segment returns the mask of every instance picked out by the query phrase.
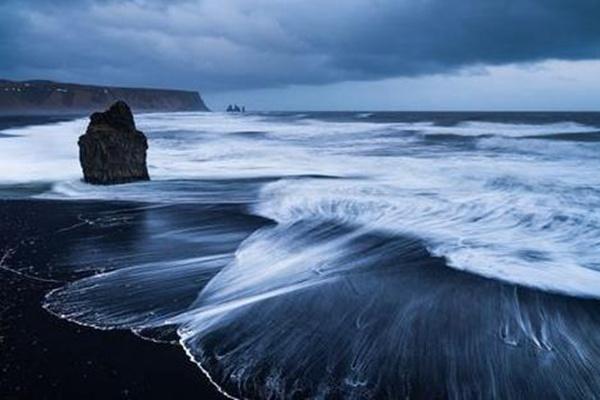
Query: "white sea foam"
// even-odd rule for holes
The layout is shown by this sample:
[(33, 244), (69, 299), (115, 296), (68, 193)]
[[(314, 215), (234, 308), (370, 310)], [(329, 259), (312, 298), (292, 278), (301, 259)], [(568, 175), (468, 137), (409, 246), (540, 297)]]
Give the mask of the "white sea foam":
[[(138, 127), (148, 135), (150, 143), (149, 160), (152, 182), (105, 187), (91, 186), (78, 181), (77, 137), (85, 128), (85, 120), (8, 130), (2, 133), (14, 136), (1, 139), (0, 181), (9, 183), (39, 180), (55, 182), (52, 190), (41, 197), (72, 199), (111, 199), (154, 202), (253, 202), (258, 196), (249, 190), (234, 190), (240, 179), (268, 178), (285, 180), (265, 185), (256, 211), (269, 218), (287, 223), (310, 218), (321, 219), (334, 218), (349, 223), (369, 224), (377, 228), (409, 232), (427, 240), (432, 251), (447, 257), (455, 268), (526, 285), (578, 295), (594, 297), (600, 295), (600, 273), (595, 251), (600, 243), (599, 176), (598, 144), (516, 140), (510, 138), (573, 132), (591, 132), (597, 128), (570, 122), (536, 125), (464, 122), (452, 127), (437, 126), (428, 121), (405, 123), (339, 122), (262, 115), (234, 115), (215, 113), (172, 113), (138, 115)], [(496, 135), (480, 138), (474, 149), (421, 143), (414, 138), (424, 134), (451, 134), (461, 136)], [(284, 179), (295, 176), (341, 177), (345, 180)], [(208, 183), (194, 185), (200, 178)]]
[[(424, 185), (417, 187), (414, 180), (383, 184), (375, 190), (370, 183), (358, 181), (326, 181), (314, 182), (282, 181), (265, 186), (263, 200), (255, 208), (259, 214), (286, 224), (301, 220), (319, 220), (362, 225), (379, 231), (413, 235), (424, 239), (433, 253), (447, 258), (451, 266), (486, 276), (541, 289), (587, 297), (600, 297), (600, 271), (596, 250), (600, 244), (600, 213), (576, 193), (557, 198), (542, 189), (532, 190), (523, 182), (524, 189), (511, 190), (506, 183), (497, 188), (476, 187), (475, 182), (468, 183), (472, 176), (461, 181), (450, 177), (445, 187)], [(546, 182), (548, 192), (553, 189), (551, 183)], [(597, 193), (590, 196), (597, 205)]]
[[(295, 117), (181, 113), (139, 116), (138, 125), (149, 135), (151, 182), (105, 187), (89, 186), (71, 177), (75, 171), (36, 171), (56, 184), (43, 196), (64, 199), (115, 199), (155, 203), (140, 215), (139, 230), (120, 247), (109, 243), (98, 252), (97, 236), (72, 251), (73, 263), (94, 264), (107, 255), (116, 265), (108, 272), (72, 283), (47, 295), (45, 307), (62, 318), (103, 329), (133, 329), (147, 337), (156, 331), (176, 332), (187, 353), (222, 389), (244, 398), (443, 398), (594, 397), (600, 387), (599, 346), (597, 302), (575, 297), (600, 299), (600, 163), (598, 142), (568, 142), (525, 137), (553, 134), (591, 132), (596, 128), (570, 123), (531, 125), (464, 122), (453, 127), (441, 127), (427, 121), (410, 123), (330, 122)], [(65, 133), (62, 125), (50, 125), (47, 133), (62, 129), (64, 134), (55, 136), (57, 148), (73, 151), (58, 158), (59, 163), (76, 160), (76, 148), (64, 145), (76, 139), (77, 132)], [(239, 202), (276, 224), (241, 213), (229, 219), (231, 211), (209, 215), (209, 208)], [(17, 181), (33, 177), (11, 169), (6, 175)], [(134, 218), (110, 214), (106, 223), (111, 224)], [(22, 150), (32, 143), (26, 127)], [(455, 135), (424, 141), (424, 135)], [(451, 269), (430, 254), (444, 256)], [(519, 386), (514, 378), (527, 378), (527, 384)], [(9, 155), (9, 166), (20, 162)]]
[(81, 120), (6, 130), (0, 132), (9, 136), (1, 139), (0, 148), (2, 155), (0, 159), (0, 184), (42, 181), (59, 181), (78, 177), (80, 173), (77, 155), (77, 138), (85, 130), (86, 120)]
[(600, 131), (597, 127), (582, 124), (573, 122), (566, 122), (542, 124), (526, 124), (483, 122), (467, 121), (462, 122), (455, 126), (439, 127), (441, 126), (433, 126), (424, 130), (424, 134), (448, 134), (464, 136), (501, 136), (518, 138), (520, 137), (541, 136), (557, 134), (589, 133)]

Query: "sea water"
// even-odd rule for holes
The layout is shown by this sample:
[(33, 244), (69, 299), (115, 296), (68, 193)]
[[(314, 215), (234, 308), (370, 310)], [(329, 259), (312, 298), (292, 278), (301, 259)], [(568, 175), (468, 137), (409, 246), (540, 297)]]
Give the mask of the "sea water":
[[(81, 182), (76, 139), (87, 125), (85, 119), (7, 129), (0, 133), (0, 196), (7, 198), (133, 202), (150, 211), (141, 234), (145, 245), (127, 250), (103, 248), (103, 254), (114, 253), (109, 268), (49, 293), (44, 306), (59, 317), (103, 329), (130, 329), (151, 340), (174, 336), (188, 354), (228, 396), (354, 398), (444, 397), (449, 398), (594, 397), (600, 390), (600, 302), (600, 113), (312, 113), (199, 113), (142, 114), (135, 119), (149, 139), (148, 165), (152, 181), (114, 186), (92, 186)], [(89, 249), (98, 246), (92, 236), (68, 265), (102, 264), (102, 257), (91, 258)], [(186, 215), (186, 226), (173, 222), (178, 212)], [(128, 218), (117, 209), (107, 220)], [(103, 220), (82, 219), (82, 224), (107, 223)]]

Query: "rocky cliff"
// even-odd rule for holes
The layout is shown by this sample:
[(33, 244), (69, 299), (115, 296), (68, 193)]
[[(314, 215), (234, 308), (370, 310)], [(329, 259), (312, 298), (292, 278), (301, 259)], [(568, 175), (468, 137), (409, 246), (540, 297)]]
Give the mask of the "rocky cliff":
[(190, 91), (156, 89), (128, 88), (58, 83), (49, 81), (27, 81), (19, 82), (4, 80), (0, 80), (0, 114), (8, 115), (27, 114), (47, 115), (88, 113), (100, 109), (105, 109), (117, 100), (124, 100), (136, 112), (189, 111), (209, 111), (198, 92)]
[(150, 180), (146, 164), (147, 139), (143, 133), (137, 130), (131, 110), (125, 102), (119, 100), (104, 112), (98, 112), (91, 115), (90, 120), (86, 133), (79, 138), (80, 159), (85, 181), (89, 183), (105, 185)]

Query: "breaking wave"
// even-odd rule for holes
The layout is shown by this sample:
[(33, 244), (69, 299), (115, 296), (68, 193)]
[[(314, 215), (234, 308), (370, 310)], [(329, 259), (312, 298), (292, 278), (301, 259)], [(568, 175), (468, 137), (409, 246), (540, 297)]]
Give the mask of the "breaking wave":
[[(593, 140), (553, 140), (561, 135), (595, 135), (597, 127), (577, 122), (537, 124), (462, 121), (448, 126), (433, 120), (376, 122), (377, 113), (354, 116), (348, 121), (314, 115), (298, 116), (182, 113), (141, 115), (137, 125), (149, 135), (151, 182), (105, 187), (89, 186), (78, 181), (75, 140), (83, 121), (16, 130), (0, 141), (18, 156), (39, 137), (58, 155), (24, 170), (12, 154), (0, 162), (7, 171), (2, 182), (48, 181), (52, 187), (36, 198), (121, 200), (161, 205), (148, 209), (140, 246), (130, 246), (107, 271), (79, 280), (48, 294), (44, 307), (62, 318), (103, 329), (131, 329), (147, 339), (179, 341), (189, 355), (229, 394), (240, 397), (288, 398), (548, 398), (594, 397), (600, 388), (600, 347), (598, 303), (600, 296), (600, 174), (599, 143)], [(103, 262), (82, 247), (68, 264)], [(127, 210), (111, 217), (128, 220)]]

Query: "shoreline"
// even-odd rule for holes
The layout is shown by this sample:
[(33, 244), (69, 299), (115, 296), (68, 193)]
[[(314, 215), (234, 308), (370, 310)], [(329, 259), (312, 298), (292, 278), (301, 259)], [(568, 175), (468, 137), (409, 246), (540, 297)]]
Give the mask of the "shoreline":
[[(68, 246), (33, 246), (23, 252), (19, 246), (23, 242), (54, 230), (51, 222), (57, 221), (69, 225), (76, 218), (78, 209), (109, 209), (111, 204), (68, 202), (4, 200), (0, 202), (0, 217), (2, 224), (0, 239), (10, 247), (18, 248), (0, 271), (0, 280), (4, 289), (0, 295), (0, 364), (2, 368), (0, 379), (0, 399), (54, 399), (58, 398), (119, 399), (135, 398), (152, 399), (224, 399), (223, 395), (186, 355), (178, 345), (155, 343), (141, 338), (129, 331), (102, 331), (58, 318), (43, 308), (42, 302), (47, 293), (68, 283), (71, 277), (57, 277), (37, 279), (35, 275), (28, 276), (27, 271), (39, 272), (39, 268), (50, 265), (53, 253), (68, 252)], [(24, 271), (21, 267), (25, 263), (36, 268), (29, 268)], [(53, 214), (53, 218), (44, 218), (43, 213)], [(71, 278), (78, 279), (80, 274), (75, 272)], [(76, 208), (75, 212), (67, 212), (68, 208)]]
[[(55, 313), (48, 309), (42, 301), (40, 307), (45, 311), (52, 316), (60, 320), (79, 326), (101, 332), (117, 332), (130, 333), (142, 340), (159, 345), (165, 345), (177, 347), (184, 352), (190, 362), (195, 365), (215, 389), (219, 393), (227, 399), (236, 400), (240, 400), (240, 399), (230, 394), (214, 380), (208, 371), (204, 368), (200, 362), (196, 360), (192, 354), (184, 344), (181, 338), (175, 343), (162, 342), (158, 340), (151, 339), (138, 334), (134, 331), (103, 328), (103, 327), (86, 324)], [(46, 292), (41, 298), (44, 299), (56, 290), (58, 290), (62, 287), (57, 287)]]

